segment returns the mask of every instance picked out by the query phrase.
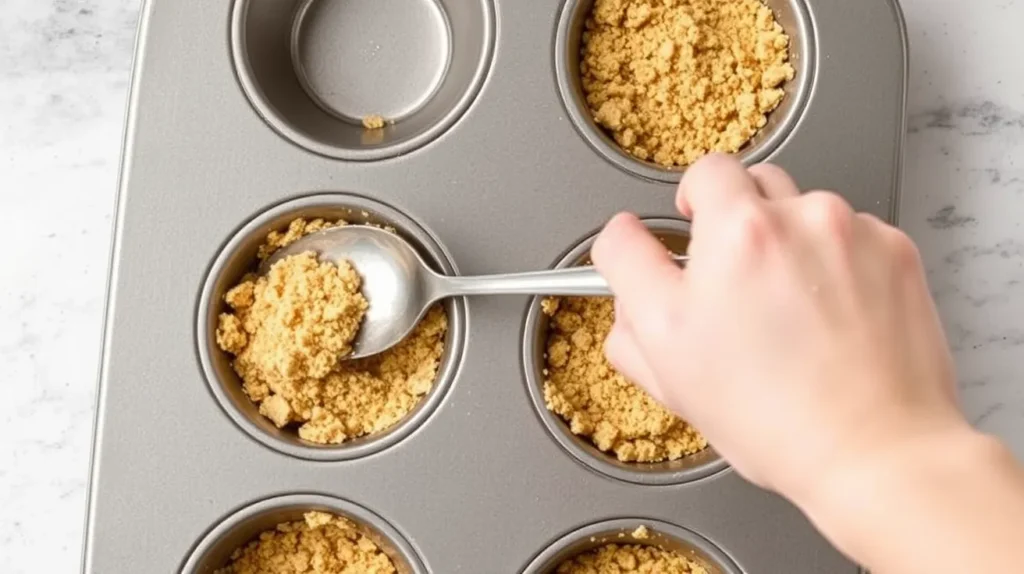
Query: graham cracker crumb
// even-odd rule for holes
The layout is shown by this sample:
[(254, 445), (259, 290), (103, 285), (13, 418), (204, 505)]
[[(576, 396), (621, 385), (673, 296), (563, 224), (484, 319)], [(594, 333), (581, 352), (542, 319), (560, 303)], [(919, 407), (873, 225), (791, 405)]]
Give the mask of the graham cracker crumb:
[(279, 524), (275, 529), (263, 532), (254, 540), (234, 551), (227, 566), (218, 570), (215, 574), (396, 574), (397, 570), (391, 560), (373, 541), (361, 534), (356, 526), (348, 519), (321, 512), (309, 512), (304, 515), (304, 520)]
[(785, 95), (782, 85), (795, 77), (795, 70), (789, 62), (789, 38), (768, 7), (756, 0), (596, 0), (583, 32), (580, 70), (584, 96), (594, 118), (629, 155), (668, 167), (687, 166), (710, 152), (737, 153), (767, 122), (767, 115), (780, 105)]
[(612, 453), (621, 461), (649, 463), (679, 459), (707, 448), (707, 441), (699, 432), (657, 402), (648, 394), (614, 369), (605, 356), (603, 347), (614, 321), (614, 304), (611, 298), (564, 297), (543, 305), (550, 318), (547, 345), (544, 393), (547, 408), (565, 419), (572, 433), (588, 438), (601, 451)]
[(267, 259), (276, 251), (293, 243), (302, 237), (325, 229), (347, 225), (346, 221), (329, 221), (319, 218), (310, 220), (299, 218), (292, 221), (284, 231), (270, 231), (263, 245), (259, 247), (257, 255), (260, 261)]
[(607, 544), (578, 555), (563, 562), (555, 569), (556, 574), (588, 574), (622, 572), (642, 572), (646, 574), (708, 574), (707, 570), (701, 565), (677, 553), (665, 550), (654, 546)]
[(645, 525), (639, 525), (632, 533), (632, 538), (639, 540), (646, 540), (649, 536), (649, 531)]
[(382, 129), (387, 123), (385, 119), (380, 115), (374, 114), (365, 117), (362, 119), (362, 123), (365, 129), (371, 130)]
[(265, 277), (249, 277), (227, 293), (224, 299), (235, 312), (222, 314), (217, 334), (218, 346), (236, 355), (236, 366), (243, 377), (256, 377), (268, 381), (273, 380), (323, 377), (341, 357), (349, 354), (368, 304), (360, 291), (361, 279), (349, 262), (319, 262), (315, 253), (310, 252), (288, 257), (274, 263)]
[[(432, 388), (439, 367), (447, 326), (447, 316), (440, 305), (431, 309), (409, 337), (383, 354), (356, 360), (345, 360), (368, 304), (359, 291), (361, 280), (350, 264), (319, 263), (313, 253), (304, 253), (277, 261), (265, 277), (249, 276), (224, 296), (230, 311), (220, 315), (216, 337), (218, 346), (233, 356), (232, 366), (241, 379), (243, 391), (259, 408), (259, 412), (280, 428), (294, 424), (301, 439), (320, 444), (338, 444), (351, 439), (387, 430), (409, 413)], [(261, 260), (306, 234), (346, 223), (299, 219), (291, 222), (286, 232), (271, 232), (259, 252)]]

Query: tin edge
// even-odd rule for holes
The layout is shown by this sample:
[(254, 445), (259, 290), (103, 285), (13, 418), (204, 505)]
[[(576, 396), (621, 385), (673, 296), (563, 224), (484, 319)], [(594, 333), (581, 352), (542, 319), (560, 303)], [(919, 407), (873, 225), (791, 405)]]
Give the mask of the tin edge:
[(130, 154), (134, 141), (134, 131), (137, 115), (140, 79), (142, 74), (142, 64), (146, 49), (150, 19), (153, 4), (152, 0), (143, 0), (136, 26), (128, 93), (125, 99), (117, 188), (113, 203), (114, 218), (110, 225), (111, 236), (109, 240), (103, 317), (101, 327), (101, 342), (94, 394), (95, 398), (89, 459), (88, 480), (85, 503), (86, 511), (80, 557), (81, 572), (86, 573), (90, 571), (95, 513), (95, 490), (99, 483), (99, 460), (106, 399), (106, 382), (111, 351), (110, 345), (115, 308), (117, 280), (119, 276), (116, 259), (121, 247), (122, 234), (125, 217), (125, 199), (127, 195), (127, 181), (131, 166)]
[(893, 225), (899, 227), (899, 220), (902, 206), (903, 194), (905, 151), (907, 132), (907, 111), (909, 96), (909, 86), (910, 50), (907, 23), (904, 12), (899, 0), (888, 0), (897, 24), (902, 52), (902, 62), (903, 72), (900, 111), (901, 118), (897, 126), (897, 147), (894, 161), (892, 202), (890, 208), (890, 220)]

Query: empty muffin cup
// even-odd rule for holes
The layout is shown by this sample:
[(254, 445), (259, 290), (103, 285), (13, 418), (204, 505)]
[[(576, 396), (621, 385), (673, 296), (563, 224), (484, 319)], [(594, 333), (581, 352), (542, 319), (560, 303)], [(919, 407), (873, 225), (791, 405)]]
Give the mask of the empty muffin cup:
[[(682, 484), (706, 478), (726, 470), (727, 464), (711, 446), (692, 454), (677, 459), (651, 463), (639, 462), (623, 462), (614, 454), (598, 449), (590, 439), (573, 433), (565, 419), (548, 408), (544, 391), (544, 386), (547, 370), (548, 339), (550, 331), (550, 317), (543, 310), (543, 298), (535, 298), (529, 306), (524, 330), (523, 359), (527, 388), (533, 407), (552, 438), (567, 452), (582, 464), (599, 473), (612, 478), (640, 485), (669, 485)], [(689, 239), (689, 222), (672, 219), (647, 219), (643, 222), (672, 252), (685, 254)], [(588, 263), (590, 250), (597, 236), (591, 236), (572, 249), (556, 264), (556, 268), (570, 267)], [(594, 341), (594, 345), (602, 345), (604, 341)]]
[(240, 85), (259, 115), (282, 136), (308, 150), (333, 158), (348, 160), (378, 160), (404, 154), (421, 147), (445, 132), (465, 113), (481, 87), (491, 63), (495, 33), (495, 17), (491, 0), (378, 0), (371, 2), (344, 0), (234, 0), (231, 24), (231, 54)]
[(337, 498), (312, 494), (295, 494), (282, 496), (261, 501), (237, 511), (212, 528), (198, 543), (181, 570), (181, 574), (215, 574), (229, 564), (235, 551), (258, 539), (261, 533), (274, 530), (280, 524), (303, 521), (307, 512), (320, 512), (347, 519), (355, 525), (357, 532), (371, 541), (390, 559), (399, 574), (424, 574), (428, 571), (412, 546), (398, 531), (380, 516), (356, 504)]
[(218, 345), (217, 332), (220, 314), (230, 310), (224, 296), (258, 266), (258, 251), (271, 231), (284, 231), (295, 219), (344, 220), (353, 225), (363, 224), (388, 226), (412, 244), (429, 264), (441, 273), (452, 274), (456, 271), (446, 251), (429, 232), (408, 216), (391, 207), (361, 196), (346, 194), (319, 194), (300, 198), (278, 205), (256, 216), (232, 236), (216, 257), (202, 286), (196, 322), (197, 349), (201, 365), (210, 391), (229, 418), (246, 433), (269, 448), (299, 458), (322, 461), (355, 459), (381, 451), (401, 441), (427, 420), (443, 399), (451, 385), (464, 347), (466, 313), (464, 300), (451, 298), (442, 305), (448, 319), (443, 349), (433, 384), (411, 409), (394, 424), (379, 432), (346, 440), (338, 444), (319, 444), (301, 439), (293, 424), (279, 429), (246, 394), (241, 378), (232, 365), (233, 357)]
[(555, 574), (559, 566), (568, 560), (609, 544), (653, 546), (679, 555), (701, 567), (709, 574), (742, 574), (741, 570), (727, 554), (707, 539), (692, 531), (663, 521), (635, 518), (610, 520), (589, 525), (566, 535), (554, 542), (531, 561), (522, 574)]
[[(609, 162), (625, 171), (649, 181), (674, 183), (680, 180), (686, 167), (666, 167), (655, 162), (642, 160), (627, 152), (597, 122), (587, 102), (582, 83), (581, 72), (582, 48), (586, 23), (594, 8), (595, 0), (568, 0), (564, 3), (557, 25), (555, 43), (555, 67), (557, 84), (563, 104), (577, 131), (596, 152)], [(795, 70), (794, 78), (781, 85), (785, 95), (778, 107), (768, 114), (766, 123), (735, 155), (746, 164), (750, 165), (767, 160), (786, 140), (797, 126), (813, 90), (816, 61), (816, 43), (814, 26), (806, 0), (762, 0), (772, 11), (777, 21), (789, 37), (789, 62)]]

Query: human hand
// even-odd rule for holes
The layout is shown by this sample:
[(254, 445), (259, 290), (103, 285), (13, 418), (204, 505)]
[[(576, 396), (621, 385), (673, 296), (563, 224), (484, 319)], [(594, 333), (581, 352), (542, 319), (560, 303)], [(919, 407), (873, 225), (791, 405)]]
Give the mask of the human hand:
[(855, 213), (839, 196), (826, 192), (801, 193), (786, 172), (768, 164), (747, 169), (728, 156), (709, 156), (688, 169), (678, 191), (677, 206), (692, 221), (691, 260), (684, 271), (671, 262), (664, 247), (631, 215), (617, 215), (596, 240), (591, 256), (617, 296), (616, 324), (606, 343), (606, 353), (619, 370), (702, 431), (719, 452), (747, 479), (797, 499), (816, 483), (857, 466), (885, 460), (885, 452), (924, 436), (957, 431), (967, 426), (957, 406), (952, 362), (917, 251), (909, 237), (870, 215)]

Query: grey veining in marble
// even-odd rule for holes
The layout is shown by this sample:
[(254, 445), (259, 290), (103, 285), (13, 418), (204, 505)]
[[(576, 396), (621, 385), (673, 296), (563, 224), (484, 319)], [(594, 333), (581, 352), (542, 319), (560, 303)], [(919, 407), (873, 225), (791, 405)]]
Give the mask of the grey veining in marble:
[[(0, 0), (0, 227), (8, 244), (0, 271), (0, 557), (3, 572), (72, 572), (79, 562), (103, 300), (124, 107), (139, 0)], [(904, 0), (912, 51), (909, 131), (901, 224), (918, 241), (957, 361), (965, 407), (975, 425), (1002, 436), (1024, 457), (1024, 227), (1024, 75), (1017, 74), (1024, 45), (1018, 24), (1024, 21), (1024, 0)]]

